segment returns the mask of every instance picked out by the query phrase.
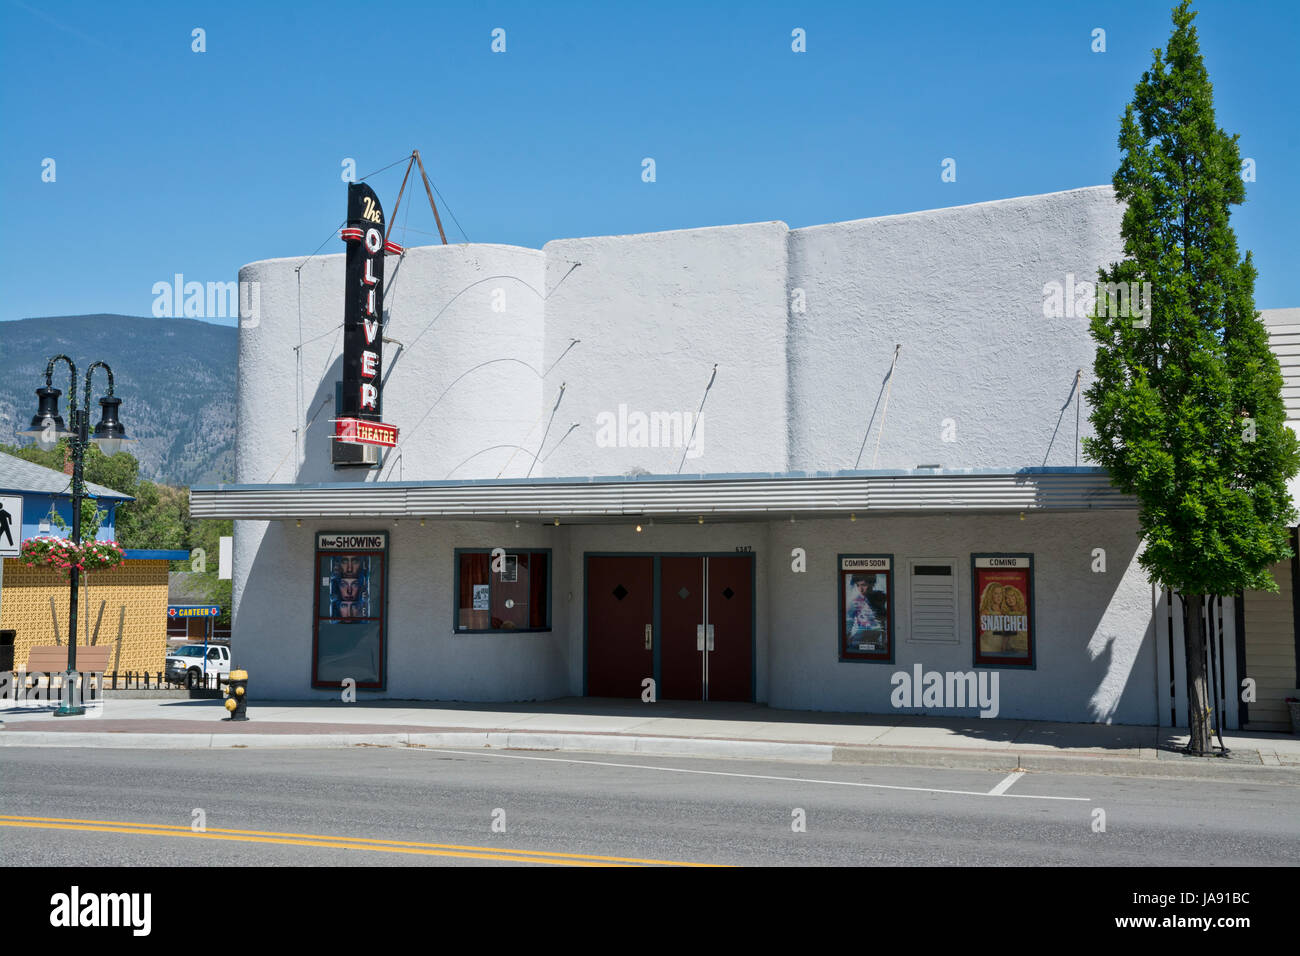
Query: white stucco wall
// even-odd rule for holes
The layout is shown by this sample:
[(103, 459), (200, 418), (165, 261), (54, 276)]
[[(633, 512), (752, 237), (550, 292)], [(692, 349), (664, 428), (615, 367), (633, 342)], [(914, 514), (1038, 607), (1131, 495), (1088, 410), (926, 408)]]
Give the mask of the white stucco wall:
[(366, 699), (517, 700), (555, 698), (573, 692), (567, 661), (573, 613), (581, 630), (581, 607), (563, 599), (562, 582), (552, 582), (552, 631), (514, 634), (457, 634), (454, 630), (455, 547), (553, 548), (552, 567), (568, 566), (564, 540), (538, 524), (514, 529), (512, 524), (383, 522), (370, 519), (295, 523), (287, 522), (258, 523), (267, 529), (254, 555), (248, 543), (237, 541), (236, 568), (248, 568), (239, 582), (250, 581), (237, 598), (233, 640), (236, 663), (256, 677), (256, 695), (265, 699), (338, 699), (339, 691), (311, 689), (314, 531), (389, 532), (387, 690), (357, 692)]
[[(921, 663), (925, 671), (973, 671), (969, 554), (977, 551), (1034, 553), (1036, 669), (999, 668), (999, 718), (1151, 724), (1157, 723), (1156, 658), (1151, 629), (1151, 588), (1136, 563), (1136, 517), (1124, 512), (1016, 516), (899, 516), (833, 520), (644, 525), (640, 534), (630, 524), (554, 526), (512, 522), (380, 523), (373, 520), (273, 523), (251, 568), (254, 581), (275, 583), (243, 591), (235, 620), (237, 664), (258, 675), (257, 695), (272, 699), (336, 698), (339, 692), (310, 689), (312, 591), (314, 530), (390, 531), (388, 686), (384, 692), (362, 691), (363, 698), (428, 699), (481, 701), (542, 699), (583, 693), (583, 562), (586, 552), (653, 553), (734, 552), (739, 547), (752, 547), (755, 557), (755, 698), (781, 708), (890, 714), (891, 676)], [(456, 634), (453, 627), (455, 547), (552, 548), (552, 632), (526, 634)], [(838, 554), (881, 552), (894, 554), (894, 663), (840, 662), (836, 558)], [(917, 642), (910, 637), (909, 560), (953, 559), (958, 579), (958, 641), (948, 644)], [(807, 557), (806, 572), (792, 570), (791, 550), (802, 547)], [(1095, 548), (1106, 551), (1106, 571), (1093, 572)], [(939, 709), (936, 714), (974, 713)]]
[[(386, 336), (405, 345), (385, 345), (384, 420), (401, 428), (402, 444), (380, 471), (334, 470), (327, 459), (334, 383), (340, 376), (343, 254), (252, 263), (239, 278), (261, 283), (261, 318), (240, 331), (239, 484), (619, 475), (634, 470), (684, 474), (851, 469), (867, 436), (860, 468), (870, 468), (882, 409), (871, 419), (896, 342), (903, 344), (876, 468), (1075, 465), (1074, 405), (1064, 410), (1078, 368), (1090, 383), (1093, 348), (1086, 318), (1043, 316), (1043, 284), (1095, 278), (1097, 268), (1120, 256), (1119, 209), (1108, 186), (1042, 196), (795, 230), (773, 223), (549, 242), (542, 250), (482, 245), (420, 247), (386, 261)], [(388, 697), (481, 700), (535, 699), (582, 693), (582, 559), (585, 551), (698, 552), (753, 547), (757, 557), (757, 697), (779, 707), (887, 711), (891, 673), (919, 661), (929, 670), (971, 670), (969, 554), (978, 551), (1035, 552), (1039, 667), (1031, 672), (1001, 670), (1002, 717), (1153, 723), (1154, 656), (1149, 649), (1151, 591), (1135, 565), (1136, 517), (1125, 512), (1074, 515), (864, 517), (860, 520), (657, 526), (640, 535), (628, 524), (562, 526), (480, 522), (384, 522), (362, 518), (277, 523), (237, 522), (235, 551), (235, 656), (259, 676), (259, 695), (289, 699), (334, 694), (310, 689), (312, 535), (316, 530), (390, 530)], [(452, 633), (454, 547), (553, 547), (551, 634), (460, 635)], [(893, 551), (897, 561), (895, 666), (838, 662), (834, 556), (857, 551)], [(956, 645), (917, 645), (907, 637), (907, 558), (952, 557), (959, 570), (961, 637)], [(684, 448), (598, 442), (601, 415), (697, 412), (704, 399), (697, 455), (682, 460)], [(808, 549), (808, 573), (790, 572), (790, 549)], [(1108, 573), (1090, 572), (1091, 551), (1108, 550)], [(293, 435), (306, 421), (301, 457)]]
[[(327, 457), (334, 384), (341, 375), (343, 253), (254, 263), (241, 270), (240, 280), (260, 282), (261, 318), (240, 328), (239, 483), (337, 481), (588, 475), (767, 472), (871, 467), (881, 417), (885, 417), (877, 468), (1075, 465), (1075, 406), (1068, 406), (1077, 368), (1088, 386), (1094, 349), (1084, 317), (1044, 317), (1044, 283), (1095, 279), (1096, 269), (1120, 256), (1119, 209), (1108, 186), (1068, 192), (792, 230), (780, 222), (549, 242), (542, 251), (495, 245), (422, 246), (386, 260), (385, 336), (404, 345), (385, 345), (384, 420), (401, 428), (401, 444), (379, 472), (333, 469)], [(685, 432), (675, 448), (599, 439), (601, 415), (700, 412), (696, 449), (683, 459)], [(882, 389), (896, 343), (903, 347), (885, 411)], [(306, 436), (300, 458), (293, 439), (300, 426)], [(1088, 408), (1082, 407), (1081, 434), (1088, 434)]]
[[(1101, 512), (1086, 514), (1034, 514), (1026, 516), (894, 516), (848, 521), (774, 522), (769, 551), (771, 596), (770, 705), (795, 709), (892, 712), (879, 704), (889, 700), (891, 674), (920, 662), (925, 670), (968, 672), (973, 669), (970, 554), (990, 552), (1033, 553), (1037, 667), (999, 669), (1000, 718), (1154, 724), (1154, 655), (1150, 638), (1151, 590), (1136, 562), (1137, 522), (1134, 513)], [(895, 561), (895, 664), (838, 662), (835, 622), (829, 615), (837, 606), (835, 564), (838, 553), (893, 553)], [(928, 643), (910, 639), (908, 561), (913, 558), (952, 559), (958, 567), (958, 642)], [(806, 574), (791, 573), (790, 554), (794, 547), (804, 548), (808, 557)], [(1106, 550), (1106, 572), (1092, 572), (1094, 548)]]
[[(1045, 318), (1043, 285), (1068, 279), (1095, 281), (1098, 267), (1122, 257), (1119, 229), (1122, 212), (1108, 186), (794, 230), (789, 233), (789, 283), (807, 311), (790, 313), (790, 469), (800, 470), (855, 468), (873, 468), (878, 432), (884, 418), (875, 468), (906, 468), (935, 463), (947, 468), (1086, 464), (1075, 460), (1075, 411), (1072, 403), (1062, 419), (1078, 368), (1083, 370), (1083, 389), (1091, 383), (1094, 351), (1085, 317)], [(901, 348), (886, 407), (882, 389), (898, 344)], [(1089, 434), (1087, 406), (1080, 409), (1081, 437)]]
[[(305, 259), (279, 259), (253, 263), (240, 271), (240, 281), (260, 283), (261, 314), (257, 323), (242, 322), (239, 339), (238, 429), (239, 450), (237, 479), (239, 483), (361, 481), (479, 477), (524, 476), (528, 457), (508, 446), (525, 443), (540, 416), (542, 388), (539, 377), (544, 315), (541, 294), (544, 258), (540, 251), (507, 246), (471, 245), (413, 247), (401, 257), (388, 255), (385, 266), (385, 338), (384, 355), (383, 419), (402, 428), (400, 454), (388, 452), (383, 470), (334, 469), (329, 460), (335, 383), (341, 379), (344, 261), (342, 252)], [(305, 421), (305, 444), (300, 457), (295, 448), (295, 431)]]
[[(553, 241), (546, 244), (548, 297), (546, 308), (546, 364), (558, 363), (553, 377), (568, 383), (553, 433), (576, 422), (579, 426), (545, 461), (547, 475), (619, 475), (637, 467), (654, 474), (784, 471), (787, 457), (786, 406), (787, 375), (785, 294), (788, 228), (780, 222), (637, 235)], [(630, 414), (675, 413), (702, 416), (693, 451), (684, 448), (689, 429), (675, 447), (633, 447), (632, 435), (623, 447), (600, 441), (597, 425), (600, 414), (617, 415), (622, 404)]]

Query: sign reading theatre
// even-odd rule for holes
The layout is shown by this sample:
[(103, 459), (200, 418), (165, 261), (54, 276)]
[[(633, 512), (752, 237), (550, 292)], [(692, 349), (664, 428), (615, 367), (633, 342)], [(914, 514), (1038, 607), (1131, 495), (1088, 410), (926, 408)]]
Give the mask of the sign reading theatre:
[(334, 464), (372, 465), (376, 459), (357, 446), (378, 445), (391, 447), (397, 443), (397, 428), (382, 423), (384, 255), (388, 252), (401, 253), (401, 247), (385, 241), (383, 211), (375, 192), (366, 183), (349, 183), (347, 223), (340, 236), (348, 244), (346, 253), (342, 392), (333, 445)]

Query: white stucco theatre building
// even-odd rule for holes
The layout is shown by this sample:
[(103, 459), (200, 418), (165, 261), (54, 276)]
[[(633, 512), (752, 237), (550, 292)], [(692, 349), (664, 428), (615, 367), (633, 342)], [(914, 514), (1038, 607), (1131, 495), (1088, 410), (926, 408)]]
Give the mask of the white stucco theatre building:
[[(894, 713), (898, 674), (997, 673), (998, 717), (1151, 724), (1186, 721), (1180, 636), (1168, 641), (1168, 609), (1139, 568), (1136, 505), (1082, 458), (1094, 348), (1073, 290), (1121, 255), (1120, 208), (1108, 186), (792, 230), (780, 222), (553, 241), (540, 250), (488, 243), (389, 249), (382, 271), (382, 420), (399, 430), (396, 447), (366, 449), (378, 464), (335, 466), (344, 406), (345, 299), (356, 291), (345, 253), (252, 262), (239, 279), (260, 284), (260, 311), (239, 332), (237, 483), (193, 489), (193, 516), (235, 518), (233, 651), (260, 699), (336, 698), (350, 679), (362, 698), (504, 701), (580, 696), (762, 702), (785, 709)], [(1230, 598), (1220, 605), (1212, 651), (1224, 726), (1236, 726), (1237, 612)], [(919, 692), (901, 711), (973, 715), (979, 708), (923, 701)], [(364, 247), (364, 224), (347, 240)]]

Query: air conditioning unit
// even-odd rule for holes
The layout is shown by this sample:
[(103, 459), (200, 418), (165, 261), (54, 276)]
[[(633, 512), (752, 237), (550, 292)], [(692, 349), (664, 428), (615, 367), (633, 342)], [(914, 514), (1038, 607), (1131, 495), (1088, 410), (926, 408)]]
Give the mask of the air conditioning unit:
[(332, 461), (335, 467), (377, 467), (380, 461), (381, 446), (366, 444), (359, 444), (337, 440), (332, 440)]
[[(377, 468), (382, 460), (382, 448), (378, 445), (353, 443), (331, 438), (331, 460), (335, 468)], [(335, 382), (335, 419), (341, 416), (342, 396), (342, 381)], [(331, 422), (330, 429), (334, 427)]]

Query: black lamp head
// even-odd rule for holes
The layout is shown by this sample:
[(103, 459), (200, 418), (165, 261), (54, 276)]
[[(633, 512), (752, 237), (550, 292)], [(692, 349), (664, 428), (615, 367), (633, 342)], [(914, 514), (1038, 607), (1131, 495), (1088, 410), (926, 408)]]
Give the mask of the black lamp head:
[(111, 455), (118, 451), (122, 442), (132, 440), (127, 437), (125, 430), (118, 417), (118, 409), (122, 399), (112, 395), (98, 399), (102, 409), (101, 420), (96, 426), (92, 438), (99, 446), (104, 453)]
[(59, 414), (58, 401), (61, 394), (61, 390), (48, 386), (36, 389), (39, 401), (37, 413), (33, 417), (28, 429), (19, 433), (25, 436), (36, 438), (38, 443), (45, 451), (53, 448), (58, 439), (69, 434), (63, 418)]

